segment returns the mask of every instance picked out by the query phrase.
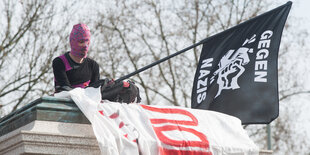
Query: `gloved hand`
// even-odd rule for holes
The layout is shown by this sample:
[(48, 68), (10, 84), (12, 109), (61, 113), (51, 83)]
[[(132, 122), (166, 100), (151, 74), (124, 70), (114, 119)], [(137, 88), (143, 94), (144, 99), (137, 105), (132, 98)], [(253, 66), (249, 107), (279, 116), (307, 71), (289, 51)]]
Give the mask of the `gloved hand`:
[(127, 82), (123, 81), (117, 82), (112, 81), (111, 84), (107, 84), (106, 86), (101, 88), (102, 97), (103, 101), (104, 99), (115, 102), (126, 103), (131, 103), (135, 101), (135, 99), (138, 104), (141, 100), (141, 98), (139, 93), (139, 89), (135, 84), (135, 83), (129, 80)]
[(102, 87), (101, 90), (103, 87), (107, 87), (107, 86), (112, 84), (113, 82), (114, 84), (114, 79), (111, 80), (107, 78), (103, 79), (101, 79), (95, 82), (90, 84), (88, 87), (92, 87), (97, 88), (100, 86)]
[(55, 93), (58, 93), (62, 91), (69, 91), (73, 89), (72, 87), (68, 86), (56, 86), (55, 89)]

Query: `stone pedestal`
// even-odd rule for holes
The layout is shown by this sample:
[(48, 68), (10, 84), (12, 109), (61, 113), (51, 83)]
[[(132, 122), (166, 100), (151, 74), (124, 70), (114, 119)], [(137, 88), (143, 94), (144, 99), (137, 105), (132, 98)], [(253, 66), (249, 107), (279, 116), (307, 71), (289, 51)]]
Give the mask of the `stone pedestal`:
[(58, 122), (40, 121), (36, 120), (26, 125), (7, 134), (0, 137), (0, 154), (3, 155), (10, 154), (14, 155), (21, 154), (75, 154), (75, 155), (79, 154), (83, 155), (90, 154), (100, 154), (100, 152), (97, 141), (94, 135), (90, 124), (86, 124), (68, 123)]
[(14, 155), (19, 154), (90, 154), (100, 154), (100, 152), (97, 141), (93, 133), (93, 131), (89, 122), (72, 100), (68, 99), (61, 99), (53, 97), (43, 97), (36, 100), (0, 119), (0, 154), (10, 154)]

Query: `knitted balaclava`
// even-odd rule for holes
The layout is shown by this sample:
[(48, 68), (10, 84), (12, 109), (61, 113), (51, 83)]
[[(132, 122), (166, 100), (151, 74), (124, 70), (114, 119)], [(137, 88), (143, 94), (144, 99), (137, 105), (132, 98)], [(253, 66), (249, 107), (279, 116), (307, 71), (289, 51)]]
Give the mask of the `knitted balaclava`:
[[(70, 42), (71, 50), (71, 54), (80, 58), (86, 58), (87, 56), (89, 46), (90, 42), (90, 31), (86, 24), (77, 24), (75, 25), (74, 25), (70, 35)], [(83, 46), (79, 46), (78, 43), (82, 43), (86, 41), (87, 43)]]

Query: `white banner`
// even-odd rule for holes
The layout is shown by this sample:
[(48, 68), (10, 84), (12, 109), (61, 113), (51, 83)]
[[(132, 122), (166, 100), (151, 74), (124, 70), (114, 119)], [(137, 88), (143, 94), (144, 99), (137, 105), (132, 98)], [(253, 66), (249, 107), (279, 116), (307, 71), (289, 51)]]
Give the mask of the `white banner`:
[(238, 118), (217, 112), (170, 106), (149, 106), (141, 104), (124, 104), (107, 101), (101, 101), (100, 88), (88, 88), (84, 89), (76, 88), (68, 92), (62, 92), (54, 95), (59, 97), (70, 96), (89, 120), (91, 122), (94, 132), (99, 144), (102, 154), (117, 155), (115, 154), (134, 155), (138, 154), (147, 155), (196, 154), (207, 155), (223, 155), (230, 154), (247, 155), (258, 154), (258, 148), (249, 138), (247, 134), (241, 125), (241, 121)]

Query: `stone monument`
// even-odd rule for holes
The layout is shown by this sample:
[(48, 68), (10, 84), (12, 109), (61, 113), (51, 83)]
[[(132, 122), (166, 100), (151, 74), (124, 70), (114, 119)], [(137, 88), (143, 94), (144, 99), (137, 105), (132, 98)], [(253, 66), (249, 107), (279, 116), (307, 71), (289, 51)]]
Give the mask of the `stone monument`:
[(13, 154), (11, 155), (20, 154), (100, 154), (100, 152), (97, 141), (93, 133), (92, 127), (87, 119), (78, 108), (72, 100), (68, 99), (61, 99), (53, 97), (42, 97), (30, 103), (18, 110), (0, 119), (0, 155)]

